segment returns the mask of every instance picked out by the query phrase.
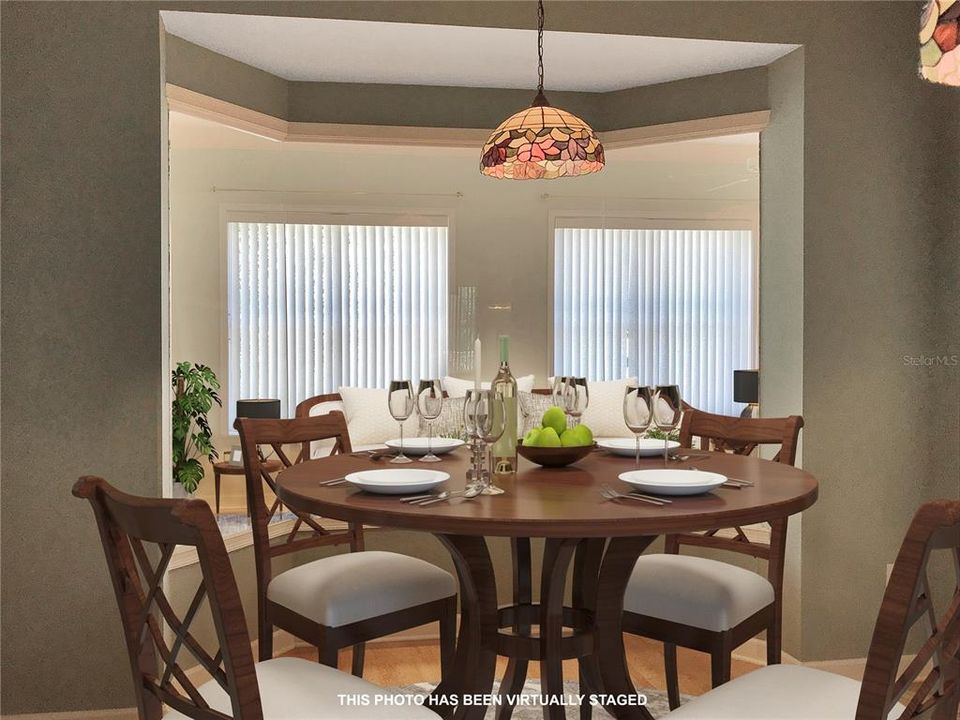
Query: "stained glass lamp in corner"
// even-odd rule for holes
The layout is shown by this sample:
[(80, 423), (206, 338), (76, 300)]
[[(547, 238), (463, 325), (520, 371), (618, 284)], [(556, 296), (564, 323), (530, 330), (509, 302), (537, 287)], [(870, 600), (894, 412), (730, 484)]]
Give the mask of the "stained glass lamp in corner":
[(920, 73), (923, 78), (931, 82), (957, 87), (960, 87), (960, 24), (960, 0), (929, 0), (924, 8), (921, 19), (921, 29), (919, 34), (920, 52)]

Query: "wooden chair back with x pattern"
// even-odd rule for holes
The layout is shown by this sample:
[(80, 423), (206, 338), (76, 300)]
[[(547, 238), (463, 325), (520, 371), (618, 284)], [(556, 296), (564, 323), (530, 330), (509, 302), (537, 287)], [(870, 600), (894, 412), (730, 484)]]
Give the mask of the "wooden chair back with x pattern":
[(795, 464), (800, 429), (804, 426), (801, 416), (792, 416), (781, 418), (744, 418), (714, 414), (689, 407), (685, 409), (680, 431), (680, 444), (685, 447), (692, 447), (694, 438), (699, 438), (699, 449), (727, 452), (742, 455), (749, 455), (760, 445), (777, 444), (781, 447), (772, 460), (790, 465)]
[[(262, 710), (248, 632), (236, 583), (220, 531), (208, 505), (201, 500), (168, 500), (134, 497), (117, 490), (100, 477), (82, 477), (74, 486), (73, 495), (91, 502), (120, 611), (140, 720), (162, 720), (164, 704), (195, 720), (262, 720)], [(177, 615), (163, 591), (162, 579), (176, 546), (192, 546), (197, 552), (203, 579), (182, 617)], [(179, 660), (186, 648), (231, 698), (232, 714), (228, 716), (211, 708), (181, 667)], [(211, 613), (219, 647), (212, 656), (192, 635), (189, 628), (206, 600)], [(171, 644), (166, 642), (164, 624), (173, 632)]]
[[(960, 703), (960, 500), (939, 500), (923, 504), (916, 513), (906, 535), (893, 568), (879, 612), (869, 652), (855, 720), (887, 720), (888, 716), (903, 720), (956, 720)], [(936, 550), (948, 553), (954, 573), (953, 590), (945, 611), (939, 618), (934, 607), (928, 575), (928, 561)], [(926, 626), (925, 641), (904, 670), (900, 672), (901, 659), (912, 628), (922, 620)], [(905, 711), (898, 715), (889, 715), (897, 701), (905, 705)]]
[[(272, 560), (277, 557), (309, 548), (349, 543), (352, 551), (363, 550), (362, 525), (351, 523), (345, 531), (328, 531), (316, 517), (287, 508), (296, 518), (290, 533), (272, 541), (269, 536), (269, 524), (281, 507), (280, 499), (276, 497), (276, 480), (263, 467), (264, 448), (270, 448), (285, 468), (310, 459), (310, 446), (312, 442), (331, 439), (336, 440), (330, 454), (351, 453), (352, 449), (344, 416), (339, 411), (323, 415), (290, 419), (262, 419), (238, 418), (235, 424), (240, 436), (245, 468), (248, 507), (251, 519), (257, 572), (258, 591), (262, 606), (272, 575)], [(284, 445), (300, 447), (295, 461), (291, 461), (284, 449)], [(268, 508), (264, 492), (264, 483), (274, 493), (275, 499)]]
[[(720, 451), (749, 456), (759, 445), (780, 445), (779, 450), (772, 460), (790, 465), (795, 465), (798, 439), (804, 421), (799, 415), (780, 418), (744, 418), (719, 415), (690, 408), (684, 411), (680, 432), (680, 444), (684, 447), (693, 447), (693, 438), (699, 438), (699, 449)], [(768, 565), (768, 579), (774, 587), (779, 608), (782, 588), (786, 542), (787, 518), (771, 520), (770, 544), (752, 541), (741, 527), (734, 527), (734, 538), (717, 536), (722, 527), (702, 533), (667, 535), (665, 547), (667, 553), (678, 553), (681, 545), (708, 547), (744, 554), (766, 560)]]

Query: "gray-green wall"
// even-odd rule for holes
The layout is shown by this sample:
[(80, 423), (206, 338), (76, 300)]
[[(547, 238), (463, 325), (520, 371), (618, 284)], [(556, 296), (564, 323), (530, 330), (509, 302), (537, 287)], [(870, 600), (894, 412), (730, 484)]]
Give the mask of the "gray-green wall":
[(2, 276), (2, 480), (0, 484), (2, 655), (2, 712), (121, 706), (133, 704), (117, 612), (91, 512), (69, 493), (79, 474), (102, 474), (130, 492), (155, 496), (159, 488), (161, 394), (161, 159), (160, 126), (161, 71), (158, 24), (133, 4), (3, 3), (0, 24), (3, 146), (1, 176)]
[[(342, 123), (426, 127), (495, 127), (506, 117), (531, 103), (533, 90), (316, 82), (290, 82), (177, 37), (166, 34), (166, 78), (172, 84), (294, 122)], [(652, 85), (609, 92), (548, 92), (551, 103), (588, 119), (598, 132), (768, 109), (766, 66)]]
[[(161, 196), (159, 3), (6, 3), (2, 7), (2, 213), (3, 429), (0, 519), (2, 526), (3, 712), (129, 706), (132, 694), (113, 604), (89, 511), (68, 494), (80, 472), (101, 472), (126, 490), (155, 495), (160, 489)], [(916, 80), (916, 3), (570, 2), (551, 5), (548, 29), (801, 43), (803, 48), (803, 157), (764, 164), (763, 191), (783, 202), (802, 171), (802, 193), (786, 210), (802, 217), (802, 319), (804, 465), (822, 481), (821, 500), (803, 518), (799, 654), (808, 660), (864, 655), (882, 589), (885, 569), (916, 504), (927, 497), (960, 495), (960, 369), (949, 366), (915, 368), (902, 357), (958, 353), (956, 282), (959, 250), (956, 195), (960, 93)], [(224, 2), (217, 11), (521, 27), (531, 25), (530, 3), (417, 2), (296, 3)], [(797, 68), (784, 67), (768, 75), (771, 104), (796, 82)], [(209, 3), (179, 3), (175, 8), (211, 11)]]

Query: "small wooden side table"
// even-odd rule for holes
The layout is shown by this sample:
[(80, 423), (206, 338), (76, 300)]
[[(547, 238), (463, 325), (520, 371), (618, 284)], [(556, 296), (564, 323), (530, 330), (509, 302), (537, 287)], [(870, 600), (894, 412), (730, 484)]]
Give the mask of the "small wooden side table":
[[(237, 463), (226, 461), (213, 463), (215, 486), (215, 496), (216, 514), (220, 515), (221, 475), (238, 475), (243, 476), (245, 473), (245, 467), (243, 463)], [(261, 467), (268, 472), (273, 473), (279, 471), (283, 466), (281, 462), (277, 459), (269, 459), (262, 462)]]

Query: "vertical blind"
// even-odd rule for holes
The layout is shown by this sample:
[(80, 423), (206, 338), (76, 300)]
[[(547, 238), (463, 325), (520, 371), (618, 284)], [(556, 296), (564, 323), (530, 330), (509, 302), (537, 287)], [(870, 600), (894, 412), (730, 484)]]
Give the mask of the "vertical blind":
[(637, 377), (641, 384), (678, 384), (685, 400), (697, 408), (724, 414), (739, 414), (741, 406), (733, 401), (733, 370), (756, 368), (755, 299), (756, 252), (750, 230), (637, 229), (556, 228), (554, 260), (554, 372), (599, 380)]
[(316, 394), (334, 392), (341, 386), (385, 387), (394, 378), (440, 377), (446, 372), (447, 320), (448, 227), (439, 225), (314, 224), (271, 222), (228, 222), (228, 396), (231, 427), (237, 398), (280, 397), (283, 416), (291, 416), (297, 403)]

